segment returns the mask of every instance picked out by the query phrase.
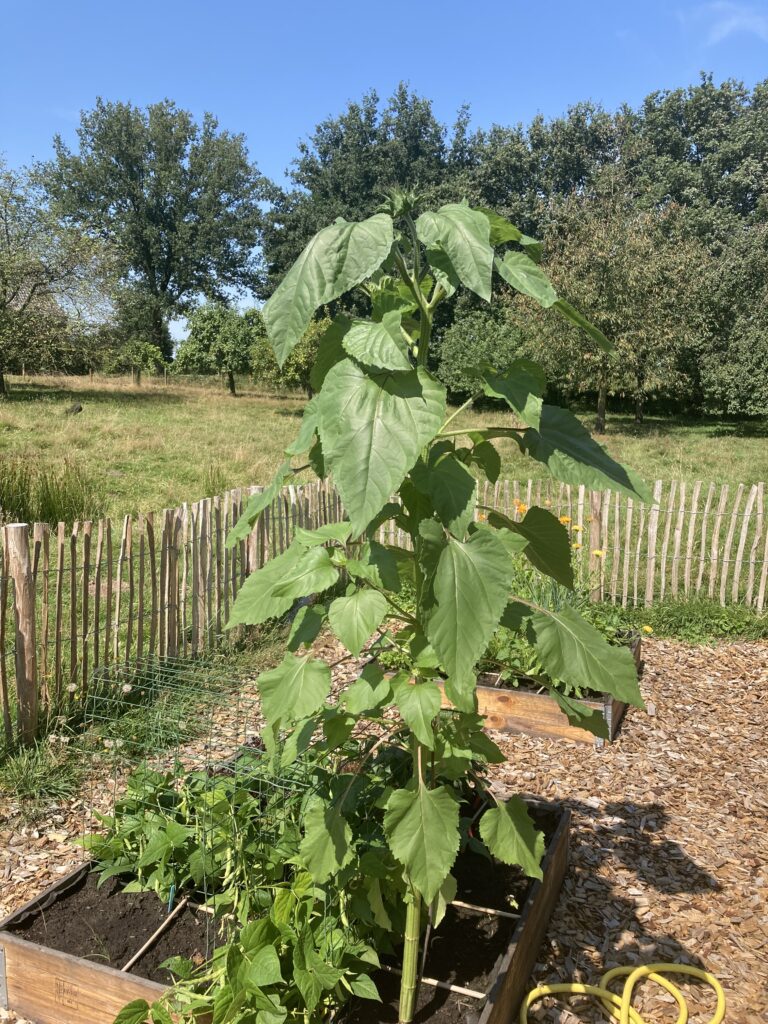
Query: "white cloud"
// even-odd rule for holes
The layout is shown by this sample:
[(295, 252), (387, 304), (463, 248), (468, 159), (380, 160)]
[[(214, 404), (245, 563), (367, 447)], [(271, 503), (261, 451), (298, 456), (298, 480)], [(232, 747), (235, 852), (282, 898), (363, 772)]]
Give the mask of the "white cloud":
[(691, 12), (681, 13), (680, 19), (683, 24), (694, 24), (698, 27), (702, 25), (706, 25), (706, 37), (705, 42), (707, 46), (714, 46), (735, 35), (752, 35), (768, 44), (768, 7), (764, 4), (747, 4), (735, 2), (731, 0), (718, 0), (700, 6)]

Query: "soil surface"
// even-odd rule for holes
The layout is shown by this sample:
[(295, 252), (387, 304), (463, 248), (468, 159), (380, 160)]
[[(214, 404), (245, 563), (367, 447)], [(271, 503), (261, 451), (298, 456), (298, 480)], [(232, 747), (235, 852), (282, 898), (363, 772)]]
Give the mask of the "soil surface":
[[(166, 919), (167, 911), (155, 893), (124, 893), (118, 879), (110, 879), (99, 888), (97, 872), (84, 876), (52, 903), (9, 927), (9, 931), (29, 941), (120, 970)], [(185, 908), (173, 921), (157, 941), (129, 972), (160, 983), (170, 983), (173, 977), (159, 965), (174, 955), (206, 959), (214, 944), (213, 924), (209, 915)]]

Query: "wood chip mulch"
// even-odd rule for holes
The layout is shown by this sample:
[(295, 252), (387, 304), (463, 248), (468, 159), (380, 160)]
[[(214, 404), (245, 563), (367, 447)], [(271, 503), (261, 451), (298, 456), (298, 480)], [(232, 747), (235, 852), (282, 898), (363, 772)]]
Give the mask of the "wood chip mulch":
[[(630, 710), (616, 742), (601, 749), (527, 736), (496, 736), (509, 760), (493, 771), (499, 789), (560, 801), (573, 811), (570, 867), (533, 980), (539, 984), (563, 980), (594, 982), (609, 967), (663, 961), (699, 964), (714, 973), (726, 988), (729, 1023), (768, 1024), (768, 644), (737, 643), (709, 648), (644, 638), (643, 690), (650, 714)], [(92, 804), (107, 807), (114, 790), (111, 782), (108, 791), (98, 786), (84, 798), (53, 809), (34, 824), (21, 824), (11, 804), (0, 807), (0, 916), (9, 913), (52, 883), (83, 857), (70, 843), (82, 835), (85, 813)], [(188, 750), (190, 763), (205, 755), (222, 754), (255, 733), (260, 720), (253, 690), (253, 712), (246, 726), (226, 706), (214, 711), (217, 729)], [(606, 1020), (596, 1008), (576, 1000), (568, 1008), (543, 1003), (531, 1012), (531, 1021), (565, 1024)], [(676, 1019), (669, 997), (649, 983), (641, 990), (638, 1006), (654, 1024)], [(709, 1021), (715, 1005), (708, 989), (690, 985), (691, 1024)], [(355, 677), (357, 665), (347, 661), (334, 670), (335, 688)], [(338, 645), (325, 640), (316, 652), (331, 662), (339, 658)], [(15, 1019), (0, 1009), (0, 1022)]]

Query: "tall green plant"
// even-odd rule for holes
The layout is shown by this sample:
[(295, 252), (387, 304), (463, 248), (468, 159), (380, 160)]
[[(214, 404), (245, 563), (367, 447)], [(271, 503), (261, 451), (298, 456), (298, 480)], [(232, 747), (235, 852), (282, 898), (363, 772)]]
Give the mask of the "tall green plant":
[[(407, 747), (411, 781), (391, 785), (383, 825), (390, 850), (402, 869), (407, 888), (400, 1021), (412, 1021), (418, 980), (418, 956), (423, 923), (452, 892), (451, 870), (467, 828), (452, 780), (471, 780), (474, 761), (504, 759), (484, 734), (477, 711), (475, 665), (499, 623), (530, 636), (547, 676), (603, 691), (641, 707), (632, 654), (612, 646), (570, 606), (553, 611), (513, 592), (515, 558), (523, 557), (563, 585), (574, 586), (566, 530), (545, 508), (531, 508), (520, 523), (500, 515), (476, 516), (477, 471), (495, 482), (501, 465), (493, 441), (507, 437), (564, 483), (617, 490), (647, 501), (646, 487), (630, 472), (613, 461), (569, 412), (543, 403), (544, 375), (536, 364), (519, 358), (507, 366), (481, 366), (477, 394), (504, 400), (510, 408), (510, 425), (467, 432), (453, 429), (444, 388), (427, 368), (434, 316), (439, 305), (462, 286), (491, 303), (494, 275), (582, 328), (607, 352), (612, 344), (557, 294), (538, 264), (538, 244), (493, 212), (454, 203), (417, 215), (418, 196), (394, 192), (381, 212), (357, 224), (339, 219), (314, 237), (264, 308), (267, 331), (279, 362), (285, 361), (319, 307), (358, 287), (370, 301), (369, 318), (336, 317), (321, 341), (312, 376), (316, 396), (307, 404), (298, 436), (271, 486), (251, 500), (229, 543), (246, 536), (283, 484), (297, 471), (291, 460), (302, 455), (321, 477), (332, 473), (349, 519), (314, 530), (299, 529), (288, 550), (251, 575), (239, 593), (230, 624), (257, 624), (286, 613), (297, 599), (336, 588), (343, 572), (350, 582), (342, 595), (299, 612), (282, 665), (259, 678), (268, 743), (285, 733), (304, 746), (319, 727), (330, 744), (341, 742), (362, 719), (382, 729), (382, 741)], [(329, 665), (303, 652), (326, 622), (354, 656), (375, 636), (397, 647), (407, 658), (408, 669), (389, 680), (370, 666), (332, 709), (324, 705), (332, 684)], [(479, 821), (479, 834), (494, 856), (539, 877), (543, 842), (519, 798), (488, 806)], [(352, 835), (342, 798), (319, 804), (306, 823), (302, 853), (307, 869), (318, 879), (342, 868), (349, 858)], [(551, 694), (571, 721), (593, 725), (588, 707), (554, 689)], [(380, 525), (391, 519), (408, 539), (406, 546), (384, 545), (375, 538)], [(437, 678), (442, 677), (455, 710), (443, 712)], [(411, 610), (402, 607), (398, 592), (406, 586), (416, 594)]]

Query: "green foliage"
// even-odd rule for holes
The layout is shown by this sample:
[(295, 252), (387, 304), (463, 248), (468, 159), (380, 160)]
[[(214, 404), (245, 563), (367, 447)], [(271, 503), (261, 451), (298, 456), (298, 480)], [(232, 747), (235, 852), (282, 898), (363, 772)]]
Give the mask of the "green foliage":
[(491, 308), (481, 310), (471, 309), (461, 312), (439, 339), (439, 363), (437, 375), (452, 396), (463, 399), (468, 398), (477, 391), (481, 375), (481, 367), (485, 362), (507, 367), (523, 350), (523, 334), (506, 319)]
[[(546, 384), (542, 369), (527, 359), (481, 369), (481, 390), (508, 403), (510, 425), (471, 432), (469, 449), (461, 444), (465, 432), (450, 430), (444, 389), (427, 367), (436, 309), (462, 287), (490, 302), (494, 269), (502, 280), (580, 325), (598, 343), (611, 347), (602, 334), (568, 306), (558, 306), (555, 291), (534, 260), (533, 241), (482, 210), (454, 202), (424, 212), (415, 193), (393, 191), (379, 213), (356, 225), (342, 220), (318, 232), (266, 303), (264, 320), (279, 362), (286, 358), (317, 309), (359, 285), (374, 314), (370, 321), (339, 315), (321, 342), (313, 377), (320, 390), (305, 411), (298, 441), (287, 449), (290, 456), (320, 449), (323, 473), (331, 472), (349, 517), (343, 532), (301, 531), (286, 551), (249, 577), (236, 599), (232, 622), (257, 624), (286, 613), (295, 601), (335, 587), (344, 568), (351, 580), (345, 594), (330, 603), (327, 614), (331, 627), (355, 654), (369, 641), (373, 652), (392, 645), (404, 655), (406, 671), (388, 684), (372, 669), (336, 708), (323, 706), (332, 686), (329, 668), (309, 655), (287, 654), (282, 664), (259, 680), (270, 748), (282, 733), (298, 752), (321, 727), (331, 747), (349, 735), (358, 721), (385, 731), (394, 749), (404, 747), (408, 776), (392, 782), (382, 826), (389, 852), (402, 869), (409, 900), (400, 1021), (412, 1020), (414, 988), (405, 980), (415, 976), (422, 901), (429, 905), (445, 887), (461, 844), (460, 801), (454, 787), (467, 786), (474, 762), (498, 755), (476, 713), (476, 664), (500, 623), (529, 637), (546, 672), (573, 688), (595, 688), (642, 706), (631, 654), (610, 644), (570, 605), (554, 610), (515, 591), (515, 557), (530, 548), (530, 562), (555, 580), (572, 584), (565, 532), (545, 509), (530, 510), (521, 525), (497, 516), (486, 523), (474, 523), (476, 484), (466, 465), (474, 462), (495, 478), (499, 462), (490, 455), (496, 437), (510, 437), (561, 481), (593, 488), (611, 485), (640, 500), (649, 499), (644, 484), (608, 456), (571, 414), (541, 401)], [(345, 797), (313, 806), (304, 847), (317, 880), (329, 878), (347, 865), (354, 833), (346, 818)], [(499, 856), (536, 875), (542, 847), (522, 804), (486, 809), (479, 830)], [(553, 695), (569, 718), (596, 728), (595, 715), (556, 689)], [(386, 547), (373, 540), (377, 527), (390, 519), (408, 539), (408, 546)], [(233, 532), (245, 536), (263, 511), (264, 496), (257, 497)], [(443, 713), (434, 677), (442, 676), (455, 709)], [(414, 588), (411, 611), (399, 602), (403, 586)], [(490, 229), (500, 245), (517, 244), (520, 249), (496, 255)], [(279, 487), (292, 470), (283, 465), (272, 486)], [(313, 631), (326, 617), (324, 602), (314, 616)]]
[(220, 130), (214, 116), (205, 113), (201, 124), (196, 124), (191, 114), (167, 100), (140, 109), (132, 104), (98, 101), (95, 109), (82, 113), (78, 130), (79, 152), (72, 153), (59, 136), (54, 141), (55, 159), (39, 173), (56, 214), (81, 227), (88, 235), (108, 240), (117, 254), (119, 275), (151, 313), (151, 332), (145, 339), (163, 350), (167, 344), (167, 320), (174, 315), (183, 314), (199, 294), (222, 300), (228, 288), (242, 289), (255, 283), (255, 249), (264, 184), (255, 167), (249, 163), (243, 137)]
[(82, 762), (72, 754), (66, 744), (53, 744), (49, 742), (42, 742), (10, 754), (0, 764), (0, 792), (19, 802), (25, 815), (35, 815), (51, 805), (63, 802), (77, 795), (82, 779)]
[(244, 315), (250, 325), (252, 336), (250, 352), (250, 367), (253, 378), (261, 387), (271, 391), (286, 391), (303, 390), (311, 395), (313, 388), (310, 375), (317, 356), (320, 342), (331, 321), (326, 317), (312, 321), (281, 367), (268, 340), (261, 313), (255, 309), (246, 311)]
[(687, 599), (683, 601), (664, 601), (645, 609), (624, 609), (622, 618), (639, 631), (698, 644), (740, 640), (753, 641), (765, 641), (768, 637), (768, 613), (757, 614), (746, 607), (735, 605), (723, 607), (717, 601), (702, 599)]
[(10, 459), (0, 463), (0, 522), (42, 522), (54, 526), (61, 521), (70, 524), (77, 520), (95, 520), (106, 514), (107, 496), (104, 485), (80, 466), (66, 460), (60, 469), (33, 469), (27, 461)]
[(252, 325), (248, 318), (220, 303), (207, 303), (194, 311), (188, 321), (189, 332), (176, 353), (174, 368), (183, 373), (208, 374), (226, 374), (231, 394), (235, 392), (234, 375), (248, 371), (250, 367), (250, 351), (252, 343)]

